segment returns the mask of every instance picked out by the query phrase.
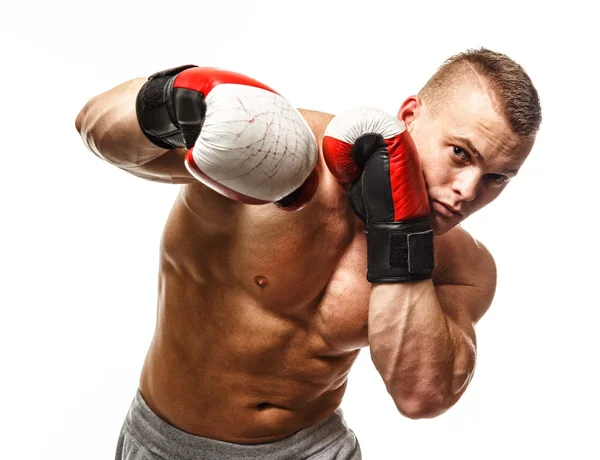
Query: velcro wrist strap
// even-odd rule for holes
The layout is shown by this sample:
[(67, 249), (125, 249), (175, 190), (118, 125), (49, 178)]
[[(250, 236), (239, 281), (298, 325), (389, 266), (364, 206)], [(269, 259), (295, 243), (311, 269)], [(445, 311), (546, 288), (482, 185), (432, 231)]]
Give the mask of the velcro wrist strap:
[(185, 147), (185, 142), (176, 118), (173, 106), (173, 81), (178, 74), (184, 70), (197, 66), (191, 65), (186, 65), (152, 74), (139, 91), (136, 101), (136, 112), (141, 129), (149, 140), (159, 147), (169, 149)]
[(374, 283), (391, 283), (417, 281), (431, 278), (434, 266), (434, 255), (433, 232), (426, 217), (421, 219), (401, 222), (379, 223), (368, 221), (366, 226), (367, 240), (367, 258), (368, 262), (367, 281)]

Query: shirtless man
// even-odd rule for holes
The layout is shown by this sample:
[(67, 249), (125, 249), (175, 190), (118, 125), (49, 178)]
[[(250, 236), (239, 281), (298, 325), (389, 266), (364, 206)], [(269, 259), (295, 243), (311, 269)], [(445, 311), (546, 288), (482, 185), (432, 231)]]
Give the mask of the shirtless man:
[[(361, 459), (359, 444), (339, 410), (349, 371), (361, 348), (368, 346), (374, 363), (400, 413), (410, 418), (434, 417), (448, 410), (463, 394), (473, 374), (476, 354), (475, 325), (493, 301), (496, 279), (494, 260), (487, 249), (456, 224), (495, 199), (517, 172), (531, 150), (542, 118), (538, 95), (525, 71), (505, 55), (483, 49), (466, 51), (447, 60), (418, 94), (406, 98), (393, 121), (376, 111), (357, 110), (334, 116), (312, 111), (290, 109), (269, 121), (277, 130), (292, 122), (301, 141), (269, 151), (293, 174), (262, 196), (254, 183), (244, 191), (205, 172), (212, 165), (220, 169), (231, 151), (216, 147), (221, 136), (229, 136), (226, 111), (208, 94), (219, 78), (199, 68), (182, 69), (148, 78), (132, 79), (88, 101), (75, 122), (86, 146), (97, 156), (133, 175), (150, 180), (182, 185), (162, 236), (157, 325), (142, 371), (139, 389), (128, 413), (118, 443), (116, 459)], [(374, 221), (390, 213), (389, 225), (411, 237), (404, 249), (394, 246), (392, 234)], [(240, 75), (242, 85), (269, 92), (269, 88)], [(394, 269), (389, 252), (410, 251)], [(208, 122), (210, 110), (223, 116), (220, 127)], [(277, 111), (288, 102), (279, 97), (268, 110)], [(360, 157), (377, 159), (369, 173)], [(235, 159), (238, 165), (251, 156), (246, 149)], [(188, 150), (201, 138), (205, 145)], [(249, 127), (257, 119), (244, 120)]]

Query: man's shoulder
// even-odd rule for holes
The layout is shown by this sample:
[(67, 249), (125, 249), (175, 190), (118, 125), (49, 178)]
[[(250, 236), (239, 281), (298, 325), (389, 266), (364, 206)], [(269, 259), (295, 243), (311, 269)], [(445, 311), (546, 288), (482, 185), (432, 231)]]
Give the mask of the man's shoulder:
[(299, 108), (299, 111), (307, 122), (312, 130), (317, 140), (321, 139), (327, 126), (331, 120), (335, 116), (329, 113), (307, 109)]

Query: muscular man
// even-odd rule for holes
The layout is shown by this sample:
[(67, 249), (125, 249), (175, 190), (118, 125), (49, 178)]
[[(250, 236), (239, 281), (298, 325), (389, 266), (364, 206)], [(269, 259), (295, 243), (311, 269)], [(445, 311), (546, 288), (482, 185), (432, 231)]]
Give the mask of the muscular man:
[[(368, 108), (335, 116), (308, 110), (296, 111), (272, 89), (247, 77), (199, 68), (182, 68), (128, 81), (88, 101), (75, 123), (87, 147), (101, 158), (134, 175), (149, 180), (182, 185), (161, 239), (158, 315), (155, 333), (143, 367), (139, 388), (125, 421), (117, 448), (117, 459), (361, 459), (359, 444), (339, 410), (349, 371), (361, 348), (368, 346), (374, 363), (400, 413), (411, 418), (434, 417), (449, 409), (463, 394), (473, 374), (476, 352), (475, 325), (493, 301), (496, 278), (494, 260), (486, 248), (457, 224), (496, 198), (518, 171), (531, 150), (542, 118), (538, 95), (526, 72), (507, 56), (484, 49), (463, 52), (446, 61), (418, 94), (404, 100), (394, 120)], [(240, 122), (239, 113), (222, 107), (213, 88), (241, 85), (246, 93), (274, 95), (265, 109), (272, 115), (262, 129), (288, 133), (261, 150), (262, 160), (252, 164), (257, 150), (238, 151), (240, 132), (229, 125)], [(272, 189), (255, 177), (270, 177), (281, 170), (287, 171)], [(250, 127), (261, 120), (251, 114), (241, 122)], [(250, 104), (236, 94), (231, 98)]]

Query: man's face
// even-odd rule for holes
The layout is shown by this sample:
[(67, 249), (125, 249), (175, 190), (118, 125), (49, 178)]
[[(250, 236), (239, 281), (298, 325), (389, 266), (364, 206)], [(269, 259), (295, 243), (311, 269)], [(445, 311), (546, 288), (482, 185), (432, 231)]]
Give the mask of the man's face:
[(476, 86), (465, 84), (455, 89), (450, 101), (433, 116), (425, 103), (415, 96), (407, 99), (397, 115), (407, 126), (419, 154), (431, 205), (430, 222), (436, 234), (443, 234), (472, 214), (494, 200), (516, 174), (529, 153), (533, 144), (514, 134), (502, 115), (496, 112), (491, 99), (485, 91)]

